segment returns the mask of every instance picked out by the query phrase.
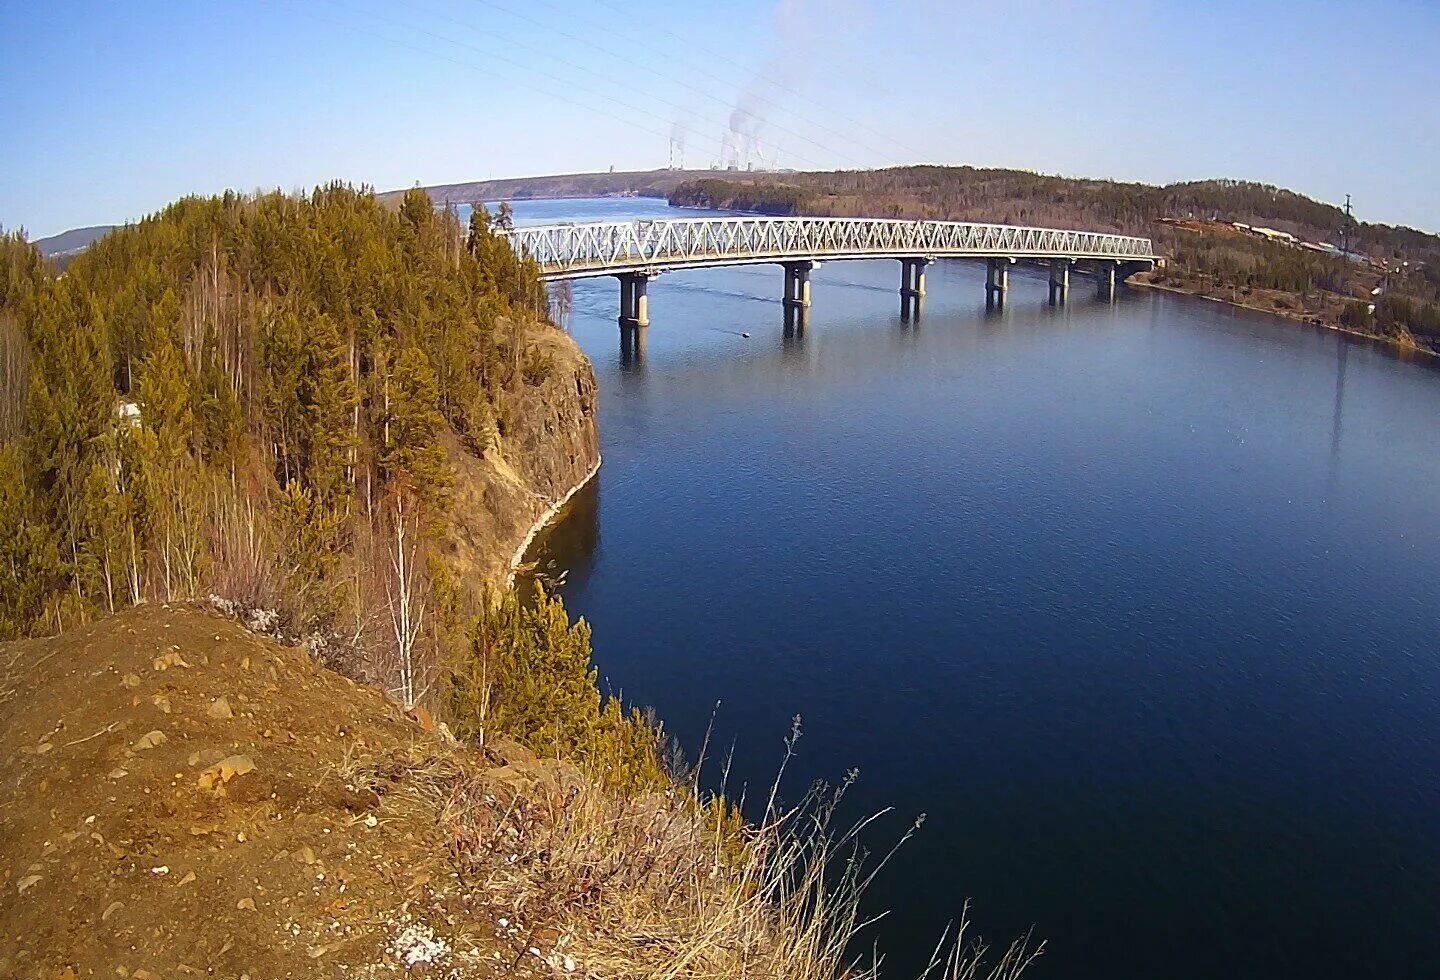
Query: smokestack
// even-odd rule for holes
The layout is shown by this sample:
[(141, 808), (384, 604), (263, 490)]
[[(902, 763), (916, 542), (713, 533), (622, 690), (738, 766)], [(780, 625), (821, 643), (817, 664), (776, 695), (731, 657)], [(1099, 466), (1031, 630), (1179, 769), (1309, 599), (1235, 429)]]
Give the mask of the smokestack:
[[(767, 58), (762, 69), (754, 73), (739, 93), (729, 120), (728, 130), (722, 140), (722, 165), (728, 168), (762, 170), (775, 167), (778, 156), (774, 147), (767, 149), (762, 145), (761, 136), (766, 124), (766, 104), (775, 105), (777, 98), (789, 91), (796, 81), (797, 59), (776, 53)], [(775, 8), (776, 43), (772, 46), (780, 52), (803, 50), (812, 40), (810, 30), (817, 19), (818, 11), (806, 10), (808, 0), (777, 0)]]
[(671, 126), (669, 142), (670, 158), (670, 168), (684, 168), (684, 157), (687, 133), (690, 127), (689, 119), (693, 113), (689, 110), (677, 110)]

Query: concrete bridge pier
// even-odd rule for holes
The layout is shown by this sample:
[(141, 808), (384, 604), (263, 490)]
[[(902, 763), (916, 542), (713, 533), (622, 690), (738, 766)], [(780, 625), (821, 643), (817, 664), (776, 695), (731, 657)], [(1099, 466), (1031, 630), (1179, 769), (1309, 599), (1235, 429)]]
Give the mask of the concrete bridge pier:
[(811, 304), (810, 276), (812, 271), (819, 266), (818, 262), (811, 260), (783, 263), (785, 278), (784, 303), (787, 308), (809, 308)]
[(923, 311), (924, 298), (926, 294), (925, 269), (932, 260), (927, 257), (901, 258), (902, 273), (900, 293), (901, 297), (901, 316), (903, 320), (919, 317)]
[(786, 303), (784, 307), (783, 336), (786, 340), (802, 338), (805, 334), (808, 327), (810, 312), (809, 307), (796, 304)]
[(1003, 306), (1008, 289), (1009, 271), (1015, 260), (1011, 258), (989, 258), (987, 262), (987, 278), (986, 283), (987, 307)]
[(901, 295), (916, 298), (924, 297), (926, 293), (925, 276), (925, 269), (932, 260), (928, 258), (904, 258), (900, 260), (902, 265)]
[(1104, 260), (1097, 263), (1097, 298), (1104, 302), (1113, 302), (1116, 296), (1117, 274), (1118, 263), (1114, 261)]
[(622, 273), (618, 277), (620, 284), (620, 302), (619, 323), (623, 334), (628, 329), (636, 329), (649, 327), (647, 290), (650, 274), (644, 272)]
[(1070, 273), (1074, 261), (1065, 257), (1050, 260), (1049, 269), (1049, 301), (1050, 305), (1064, 304), (1068, 295)]
[(621, 325), (621, 363), (623, 367), (632, 367), (638, 365), (644, 358), (648, 330), (642, 327)]

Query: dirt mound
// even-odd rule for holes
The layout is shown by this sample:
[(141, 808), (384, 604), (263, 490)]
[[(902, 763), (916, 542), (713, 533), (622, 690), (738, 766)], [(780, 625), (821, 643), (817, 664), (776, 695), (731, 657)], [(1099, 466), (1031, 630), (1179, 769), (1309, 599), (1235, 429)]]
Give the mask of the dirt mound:
[(454, 779), (432, 778), (430, 806), (414, 788), (413, 774), (527, 768), (558, 784), (574, 774), (535, 771), (534, 757), (498, 758), (455, 746), (410, 720), (381, 695), (317, 666), (303, 650), (281, 647), (214, 613), (145, 605), (61, 637), (0, 646), (0, 780), (0, 976), (165, 978), (208, 975), (250, 978), (415, 975), (453, 977), (572, 974), (577, 964), (549, 937), (518, 931), (497, 895), (457, 873), (443, 799)]

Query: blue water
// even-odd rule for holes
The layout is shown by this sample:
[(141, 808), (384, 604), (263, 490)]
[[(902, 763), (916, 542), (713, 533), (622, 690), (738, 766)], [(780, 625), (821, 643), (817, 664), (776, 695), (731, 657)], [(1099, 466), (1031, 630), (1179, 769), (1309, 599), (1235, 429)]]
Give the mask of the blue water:
[[(577, 282), (568, 327), (594, 361), (600, 381), (601, 475), (537, 552), (571, 610), (593, 622), (597, 663), (607, 685), (655, 711), (693, 753), (719, 703), (715, 742), (735, 746), (735, 779), (768, 784), (795, 713), (805, 724), (788, 790), (859, 767), (852, 812), (895, 809), (866, 839), (881, 851), (922, 811), (929, 818), (877, 880), (869, 901), (892, 912), (870, 932), (894, 977), (915, 976), (943, 927), (971, 897), (976, 930), (1000, 943), (1031, 928), (1050, 945), (1033, 977), (1123, 978), (1440, 976), (1440, 681), (1435, 594), (1440, 575), (1440, 371), (1322, 331), (1165, 293), (1129, 292), (1103, 305), (1079, 278), (1067, 307), (1047, 307), (1043, 271), (1018, 271), (1004, 312), (984, 311), (983, 267), (962, 262), (931, 266), (927, 306), (918, 326), (900, 322), (896, 262), (828, 263), (815, 274), (813, 314), (802, 336), (783, 335), (779, 269), (766, 267), (670, 273), (650, 284), (651, 322), (642, 354), (621, 354), (614, 280)], [(520, 202), (520, 221), (672, 214), (660, 201)]]

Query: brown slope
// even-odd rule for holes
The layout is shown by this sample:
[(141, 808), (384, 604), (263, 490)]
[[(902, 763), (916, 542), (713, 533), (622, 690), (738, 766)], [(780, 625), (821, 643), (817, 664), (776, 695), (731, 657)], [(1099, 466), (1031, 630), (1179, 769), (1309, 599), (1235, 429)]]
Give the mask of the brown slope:
[(412, 722), (380, 694), (318, 666), (300, 649), (282, 647), (216, 615), (193, 609), (149, 606), (132, 609), (65, 636), (0, 646), (0, 729), (6, 743), (0, 782), (0, 975), (177, 977), (210, 973), (230, 977), (377, 976), (403, 970), (399, 960), (433, 940), (446, 948), (435, 965), (418, 964), (420, 976), (486, 977), (531, 969), (523, 938), (503, 935), (484, 891), (459, 883), (436, 807), (417, 805), (418, 794), (398, 791), (419, 770), (454, 773), (466, 760), (483, 767), (480, 753), (455, 747)]

